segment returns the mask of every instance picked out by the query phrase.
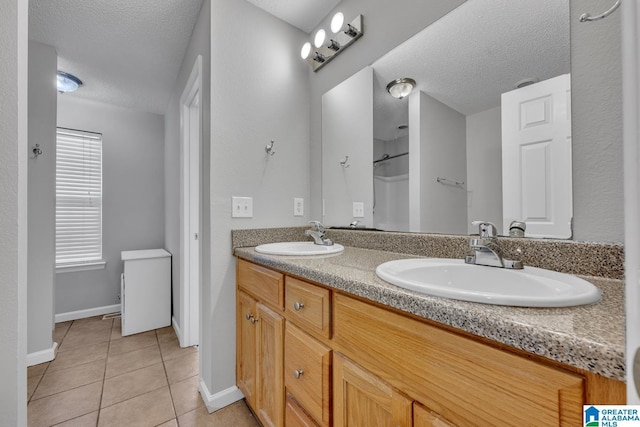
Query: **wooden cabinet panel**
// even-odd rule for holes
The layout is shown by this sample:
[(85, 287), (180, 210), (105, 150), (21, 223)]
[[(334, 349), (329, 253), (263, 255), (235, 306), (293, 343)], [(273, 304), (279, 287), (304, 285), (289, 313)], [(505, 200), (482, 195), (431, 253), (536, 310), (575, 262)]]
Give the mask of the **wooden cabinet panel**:
[(329, 426), (331, 417), (330, 398), (331, 388), (330, 384), (331, 372), (331, 349), (327, 347), (287, 321), (285, 340), (285, 384), (287, 391), (291, 393), (303, 408), (317, 421), (325, 426)]
[(291, 277), (286, 277), (285, 284), (286, 289), (285, 296), (285, 309), (289, 318), (299, 325), (309, 329), (319, 334), (324, 337), (329, 338), (330, 330), (330, 306), (331, 302), (329, 290), (305, 282)]
[(250, 294), (260, 301), (271, 305), (277, 308), (284, 309), (284, 277), (282, 274), (243, 260), (237, 259), (237, 281), (238, 287)]
[(238, 387), (243, 393), (249, 404), (253, 407), (255, 403), (256, 357), (256, 329), (251, 320), (257, 315), (256, 308), (256, 301), (244, 292), (237, 292), (236, 322), (236, 379)]
[(334, 427), (412, 427), (412, 401), (369, 372), (338, 353), (334, 353), (334, 373), (333, 377), (334, 385)]
[(584, 381), (583, 377), (520, 357), (393, 312), (341, 295), (334, 297), (334, 340), (348, 356), (357, 357), (358, 363), (392, 385), (424, 404), (451, 422), (461, 425), (528, 425), (535, 413), (536, 424), (570, 426), (581, 424)]
[(414, 402), (413, 407), (413, 427), (455, 427), (455, 425), (442, 418), (441, 416), (431, 411), (427, 408), (419, 404)]
[(256, 306), (257, 314), (256, 320), (257, 330), (256, 343), (257, 341), (256, 398), (255, 410), (264, 427), (282, 427), (284, 420), (284, 400), (283, 367), (284, 323), (284, 318), (259, 302)]
[(285, 427), (318, 427), (318, 425), (297, 403), (292, 397), (288, 394), (286, 398), (285, 419)]

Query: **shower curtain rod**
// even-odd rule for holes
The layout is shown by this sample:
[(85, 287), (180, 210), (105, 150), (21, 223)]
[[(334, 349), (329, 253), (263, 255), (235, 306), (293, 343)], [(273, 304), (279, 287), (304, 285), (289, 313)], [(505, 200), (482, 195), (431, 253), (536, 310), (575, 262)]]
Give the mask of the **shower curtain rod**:
[(374, 165), (380, 162), (381, 162), (399, 157), (404, 156), (409, 154), (409, 152), (404, 152), (406, 153), (403, 153), (387, 157), (383, 159), (374, 160), (373, 163)]

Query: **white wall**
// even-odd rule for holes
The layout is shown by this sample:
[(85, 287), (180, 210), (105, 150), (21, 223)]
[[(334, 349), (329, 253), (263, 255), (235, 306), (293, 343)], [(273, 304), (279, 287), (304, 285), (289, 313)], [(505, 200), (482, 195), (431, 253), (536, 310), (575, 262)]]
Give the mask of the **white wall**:
[[(325, 226), (348, 226), (354, 219), (358, 219), (363, 225), (369, 227), (373, 226), (373, 96), (373, 69), (369, 67), (365, 68), (329, 91), (322, 97), (323, 109), (323, 148), (322, 152), (323, 176), (323, 188), (330, 190), (324, 192), (324, 216), (320, 219)], [(353, 202), (364, 203), (364, 218), (353, 218)], [(350, 157), (348, 161), (349, 167), (345, 168), (340, 163), (346, 156)]]
[(26, 399), (27, 285), (27, 133), (28, 23), (28, 2), (15, 0), (0, 1), (0, 152), (0, 235), (0, 291), (2, 296), (0, 303), (0, 379), (0, 426), (26, 426)]
[(436, 100), (423, 92), (414, 92), (409, 99), (409, 152), (418, 154), (414, 158), (410, 158), (410, 169), (409, 196), (411, 201), (410, 220), (410, 231), (426, 231), (438, 233), (465, 233), (467, 228), (466, 190), (461, 186), (437, 183), (437, 177), (445, 177), (451, 180), (466, 182), (466, 141), (465, 116)]
[[(359, 14), (363, 14), (364, 35), (347, 50), (329, 64), (317, 72), (308, 71), (311, 83), (310, 116), (311, 135), (310, 148), (311, 217), (318, 218), (321, 214), (322, 191), (321, 186), (322, 165), (317, 159), (321, 158), (322, 144), (322, 95), (330, 89), (382, 56), (394, 47), (401, 43), (464, 2), (464, 0), (398, 0), (394, 1), (382, 0), (343, 0), (327, 16), (318, 27), (328, 28), (329, 21), (336, 11), (342, 11), (348, 21)], [(312, 36), (308, 36), (304, 41), (309, 40)], [(299, 51), (301, 44), (294, 51)]]
[[(212, 393), (235, 388), (235, 266), (231, 252), (231, 229), (304, 225), (309, 220), (309, 97), (308, 66), (299, 56), (300, 46), (307, 39), (307, 35), (246, 2), (234, 0), (212, 0), (211, 47), (211, 154), (210, 158), (211, 208), (211, 282), (204, 285), (202, 297), (203, 335), (206, 339), (201, 345), (202, 369), (201, 376)], [(231, 199), (232, 195), (253, 197), (254, 218), (249, 219), (231, 219)], [(293, 217), (293, 197), (303, 197), (305, 201), (305, 217)], [(264, 147), (272, 139), (276, 141), (276, 154), (272, 157), (265, 154)], [(314, 163), (320, 164), (321, 157), (319, 152)]]
[(122, 271), (121, 251), (164, 247), (164, 117), (157, 114), (140, 112), (82, 99), (69, 94), (58, 95), (58, 126), (101, 133), (103, 137), (103, 257), (107, 263), (106, 268), (98, 270), (56, 274), (55, 310), (57, 314), (112, 305), (120, 303), (117, 297), (120, 291), (120, 275)]
[[(35, 42), (29, 42), (29, 150), (28, 171), (29, 176), (28, 191), (28, 330), (28, 353), (33, 354), (40, 351), (51, 350), (52, 344), (55, 274), (55, 199), (56, 129), (57, 93), (54, 78), (57, 68), (57, 54), (53, 47)], [(31, 149), (38, 143), (43, 154), (35, 159)]]
[(202, 267), (201, 272), (201, 283), (206, 284), (210, 282), (210, 265), (206, 261), (210, 259), (210, 225), (208, 219), (210, 215), (210, 200), (209, 163), (211, 135), (210, 100), (210, 86), (211, 4), (210, 0), (204, 0), (178, 75), (165, 115), (165, 148), (164, 161), (165, 175), (164, 179), (165, 197), (165, 247), (173, 254), (172, 265), (172, 298), (173, 318), (180, 328), (181, 304), (180, 293), (181, 277), (180, 228), (181, 149), (180, 140), (180, 98), (191, 73), (197, 56), (202, 55), (202, 82), (200, 103), (202, 124), (201, 173), (201, 226), (200, 234)]
[(482, 220), (493, 222), (496, 226), (499, 234), (503, 234), (502, 191), (502, 147), (501, 124), (501, 107), (496, 107), (466, 117), (466, 139), (467, 176), (468, 234), (478, 233), (477, 227), (470, 224), (471, 221)]

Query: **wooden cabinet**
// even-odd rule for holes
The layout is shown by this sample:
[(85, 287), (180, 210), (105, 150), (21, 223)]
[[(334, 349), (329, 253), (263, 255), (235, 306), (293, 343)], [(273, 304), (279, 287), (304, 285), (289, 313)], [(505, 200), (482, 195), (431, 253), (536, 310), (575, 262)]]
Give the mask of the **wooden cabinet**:
[(456, 427), (455, 425), (449, 422), (442, 417), (438, 414), (419, 404), (414, 402), (413, 409), (413, 427)]
[(334, 354), (334, 373), (333, 377), (334, 409), (334, 427), (412, 427), (412, 401), (408, 398), (372, 374), (340, 354)]
[(256, 354), (256, 331), (254, 319), (257, 314), (256, 309), (256, 301), (244, 292), (239, 291), (237, 295), (236, 318), (236, 377), (237, 385), (244, 395), (248, 403), (253, 407), (255, 406)]
[(304, 411), (292, 397), (291, 395), (287, 395), (286, 401), (285, 416), (285, 427), (319, 427), (317, 423)]
[(303, 327), (308, 331), (314, 332), (325, 338), (329, 338), (330, 332), (330, 307), (331, 301), (329, 289), (322, 288), (294, 278), (286, 277), (285, 282), (285, 310), (289, 319), (295, 323)]

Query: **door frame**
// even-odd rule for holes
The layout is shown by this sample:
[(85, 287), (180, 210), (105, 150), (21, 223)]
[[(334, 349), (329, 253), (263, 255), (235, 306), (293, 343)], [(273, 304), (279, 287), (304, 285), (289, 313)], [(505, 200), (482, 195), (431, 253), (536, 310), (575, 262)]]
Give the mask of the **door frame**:
[[(189, 166), (195, 161), (199, 165), (202, 143), (202, 110), (201, 106), (202, 90), (202, 56), (198, 55), (180, 99), (180, 143), (181, 147), (180, 156), (180, 250), (180, 322), (178, 334), (181, 348), (200, 344), (200, 319), (201, 247), (201, 240), (199, 235), (201, 227), (200, 211), (201, 207), (201, 173), (199, 167), (195, 171)], [(196, 251), (190, 246), (194, 237), (197, 242)], [(196, 192), (197, 196), (194, 201), (190, 196), (192, 191)], [(198, 236), (192, 236), (195, 232)], [(197, 143), (197, 147), (192, 146)]]

